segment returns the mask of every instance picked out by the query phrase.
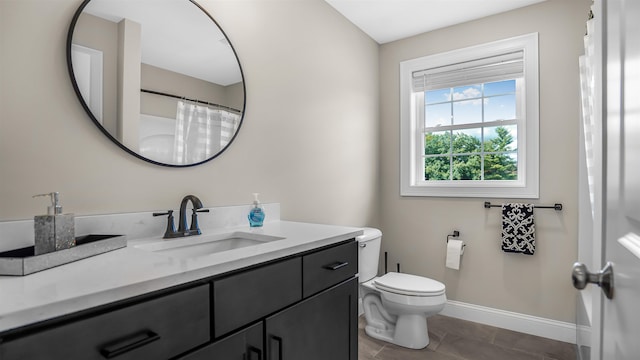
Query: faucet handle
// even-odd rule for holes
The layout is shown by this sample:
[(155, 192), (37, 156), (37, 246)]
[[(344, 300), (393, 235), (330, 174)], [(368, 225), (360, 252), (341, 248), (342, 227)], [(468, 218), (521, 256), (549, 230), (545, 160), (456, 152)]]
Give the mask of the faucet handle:
[(173, 210), (168, 210), (167, 212), (161, 213), (155, 213), (151, 214), (155, 217), (155, 216), (159, 216), (168, 215), (167, 224), (167, 226), (163, 238), (172, 238), (176, 237), (176, 231), (174, 223)]
[(169, 210), (166, 212), (160, 212), (152, 213), (152, 214), (154, 217), (159, 216), (167, 215), (172, 216), (173, 212), (173, 210)]
[(194, 208), (193, 207), (192, 212), (190, 228), (190, 233), (200, 235), (201, 233), (201, 229), (200, 231), (199, 226), (197, 218), (197, 213), (200, 212), (209, 212), (209, 209), (199, 209)]

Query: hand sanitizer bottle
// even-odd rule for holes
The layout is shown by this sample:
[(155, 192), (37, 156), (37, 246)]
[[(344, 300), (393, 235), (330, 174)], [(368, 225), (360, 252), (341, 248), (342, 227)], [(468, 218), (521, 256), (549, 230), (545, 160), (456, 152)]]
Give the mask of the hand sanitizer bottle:
[(254, 198), (253, 205), (249, 213), (248, 218), (250, 227), (262, 227), (265, 216), (265, 213), (258, 199), (258, 193), (253, 193)]

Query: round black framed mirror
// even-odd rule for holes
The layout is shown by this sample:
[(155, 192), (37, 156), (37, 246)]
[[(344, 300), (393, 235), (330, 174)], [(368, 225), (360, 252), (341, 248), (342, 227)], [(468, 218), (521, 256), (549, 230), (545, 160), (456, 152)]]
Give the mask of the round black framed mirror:
[(242, 124), (246, 101), (244, 78), (238, 57), (227, 36), (210, 14), (193, 0), (84, 0), (74, 15), (67, 36), (67, 61), (71, 82), (83, 107), (91, 119), (105, 135), (124, 150), (141, 159), (159, 165), (173, 167), (195, 166), (211, 160), (226, 150), (236, 137)]

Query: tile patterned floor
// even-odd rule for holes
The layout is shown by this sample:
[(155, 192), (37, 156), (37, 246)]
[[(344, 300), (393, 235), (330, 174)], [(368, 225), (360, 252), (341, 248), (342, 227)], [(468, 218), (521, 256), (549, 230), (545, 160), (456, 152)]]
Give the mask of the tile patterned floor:
[(440, 315), (436, 315), (428, 319), (430, 343), (424, 350), (410, 350), (371, 338), (365, 334), (364, 329), (365, 322), (362, 316), (359, 322), (359, 360), (572, 360), (576, 360), (575, 345), (476, 323)]

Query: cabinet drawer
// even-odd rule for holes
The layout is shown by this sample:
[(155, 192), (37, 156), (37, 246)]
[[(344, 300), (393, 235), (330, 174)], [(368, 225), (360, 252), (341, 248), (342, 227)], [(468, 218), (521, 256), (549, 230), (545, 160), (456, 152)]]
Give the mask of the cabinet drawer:
[(298, 257), (272, 264), (230, 276), (213, 282), (215, 337), (218, 337), (281, 309), (301, 299), (302, 290), (301, 259)]
[(358, 269), (358, 250), (356, 241), (353, 241), (348, 243), (336, 246), (307, 255), (303, 256), (303, 296), (307, 297), (347, 279), (355, 275)]
[(0, 356), (3, 360), (42, 359), (79, 359), (86, 360), (111, 358), (116, 356), (118, 360), (131, 359), (168, 359), (210, 340), (210, 285), (201, 286), (151, 300), (79, 321), (55, 327), (27, 336), (0, 344)]

